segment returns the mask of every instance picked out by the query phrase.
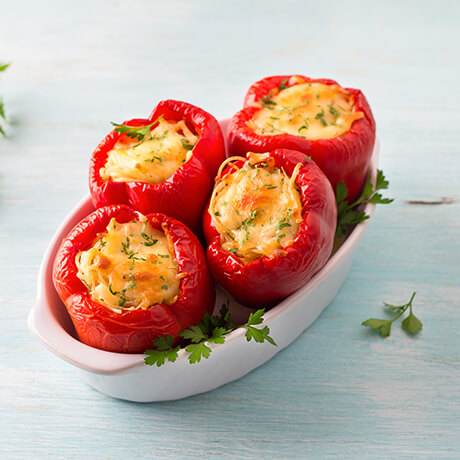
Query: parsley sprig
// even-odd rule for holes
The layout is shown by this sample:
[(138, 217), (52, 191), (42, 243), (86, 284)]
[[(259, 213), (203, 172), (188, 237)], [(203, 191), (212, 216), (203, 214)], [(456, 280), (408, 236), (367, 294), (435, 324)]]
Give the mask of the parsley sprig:
[(273, 110), (274, 108), (275, 107), (272, 107), (277, 105), (275, 101), (273, 101), (272, 96), (273, 98), (272, 91), (271, 91), (267, 94), (269, 95), (264, 95), (260, 101), (263, 107), (264, 107), (270, 110)]
[(349, 204), (346, 200), (348, 194), (348, 190), (344, 182), (337, 183), (336, 192), (337, 212), (338, 210), (337, 220), (336, 237), (340, 238), (344, 236), (349, 226), (360, 223), (370, 218), (366, 213), (357, 209), (359, 205), (368, 203), (381, 204), (388, 204), (394, 201), (392, 199), (383, 197), (381, 193), (378, 193), (378, 190), (388, 189), (389, 183), (386, 179), (382, 171), (378, 169), (375, 186), (371, 180), (371, 173), (368, 177), (362, 193), (353, 203)]
[(413, 292), (409, 302), (401, 306), (397, 306), (384, 302), (385, 307), (397, 314), (393, 318), (389, 320), (372, 318), (368, 319), (362, 323), (363, 326), (367, 326), (379, 332), (384, 337), (388, 337), (391, 332), (391, 325), (398, 319), (409, 309), (409, 314), (401, 323), (403, 329), (404, 329), (411, 334), (417, 334), (423, 327), (422, 323), (413, 313), (413, 308), (412, 303), (417, 292)]
[[(263, 322), (264, 309), (258, 310), (250, 315), (246, 324), (242, 325), (236, 324), (232, 319), (229, 309), (229, 301), (222, 305), (218, 315), (205, 314), (201, 322), (182, 331), (179, 335), (184, 343), (185, 352), (188, 354), (188, 359), (191, 364), (200, 362), (202, 358), (207, 359), (213, 350), (207, 344), (224, 344), (227, 334), (239, 328), (246, 329), (245, 336), (248, 342), (252, 340), (258, 343), (262, 343), (266, 341), (275, 346), (277, 346), (276, 342), (269, 336), (270, 331), (268, 325), (261, 328), (254, 327)], [(155, 349), (148, 350), (144, 351), (147, 356), (144, 360), (145, 364), (161, 366), (167, 361), (176, 362), (181, 345), (173, 346), (174, 338), (170, 335), (155, 338), (153, 342)]]
[(158, 124), (160, 120), (165, 116), (161, 114), (158, 118), (148, 125), (144, 126), (133, 126), (115, 123), (111, 122), (112, 125), (115, 126), (115, 131), (124, 134), (133, 139), (137, 139), (138, 141), (142, 142), (153, 139), (152, 133), (152, 129), (154, 125)]
[(149, 247), (155, 245), (158, 241), (158, 239), (154, 239), (152, 236), (148, 235), (145, 231), (147, 223), (147, 221), (145, 221), (142, 228), (141, 233), (142, 238), (146, 241), (143, 241), (142, 243), (143, 245)]
[[(2, 98), (0, 96), (0, 118), (4, 121), (6, 121), (6, 117), (4, 107), (4, 103)], [(0, 73), (5, 71), (9, 66), (11, 64), (7, 63), (2, 63), (4, 64), (0, 64)], [(4, 137), (6, 137), (6, 131), (5, 133), (4, 128), (1, 123), (0, 126), (0, 134)]]

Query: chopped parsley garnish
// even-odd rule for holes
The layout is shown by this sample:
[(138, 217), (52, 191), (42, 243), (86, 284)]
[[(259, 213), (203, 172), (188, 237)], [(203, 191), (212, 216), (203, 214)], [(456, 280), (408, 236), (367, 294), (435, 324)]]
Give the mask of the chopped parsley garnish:
[(153, 239), (153, 237), (144, 232), (147, 224), (147, 221), (145, 221), (142, 228), (141, 233), (142, 238), (146, 241), (141, 242), (143, 243), (142, 244), (148, 247), (155, 245), (158, 241), (157, 239)]
[(282, 238), (284, 238), (287, 236), (284, 234), (278, 234), (277, 237), (277, 242), (280, 243)]
[[(273, 338), (269, 336), (270, 330), (268, 326), (260, 328), (255, 327), (263, 322), (264, 309), (258, 310), (254, 313), (251, 313), (246, 324), (238, 325), (233, 321), (229, 309), (230, 302), (228, 300), (227, 303), (223, 304), (218, 315), (210, 315), (207, 311), (201, 322), (184, 330), (179, 333), (179, 337), (185, 341), (184, 347), (190, 364), (200, 362), (202, 358), (207, 359), (213, 350), (206, 344), (224, 344), (227, 335), (238, 328), (242, 328), (246, 330), (245, 337), (248, 342), (252, 340), (258, 343), (262, 343), (266, 341), (275, 346), (277, 345)], [(146, 350), (144, 361), (146, 365), (155, 365), (159, 367), (165, 364), (166, 361), (175, 362), (181, 349), (180, 345), (173, 346), (175, 338), (170, 335), (154, 338), (153, 343), (156, 349)]]
[(278, 87), (278, 88), (281, 92), (284, 88), (285, 89), (289, 87), (290, 86), (285, 83), (289, 80), (287, 79), (283, 79)]
[(327, 126), (327, 123), (325, 119), (324, 118), (324, 111), (317, 113), (315, 117), (317, 119), (321, 122), (323, 126)]
[(233, 253), (237, 253), (238, 249), (236, 248), (231, 248), (227, 250), (229, 251), (227, 252)]
[(251, 213), (249, 217), (243, 220), (242, 224), (241, 222), (241, 226), (245, 231), (246, 235), (241, 244), (243, 245), (248, 241), (250, 234), (248, 226), (255, 226), (255, 223), (253, 222), (255, 218), (258, 214), (258, 209), (251, 211)]
[(115, 290), (115, 292), (112, 288), (112, 283), (110, 282), (108, 287), (111, 294), (115, 296), (118, 296), (116, 295), (120, 294), (120, 292)]
[(329, 104), (328, 106), (329, 108), (329, 112), (333, 115), (337, 117), (341, 116), (340, 115), (340, 113), (334, 108), (333, 104)]
[(214, 214), (216, 215), (214, 216), (220, 217), (221, 215), (222, 214), (218, 211), (217, 210)]
[(158, 162), (162, 163), (164, 162), (164, 158), (162, 158), (158, 156), (153, 156), (152, 158), (148, 159), (146, 159), (142, 160), (146, 162), (150, 162), (153, 163), (155, 161), (160, 161)]
[(130, 272), (129, 276), (131, 283), (130, 285), (129, 285), (121, 291), (121, 293), (120, 298), (118, 303), (119, 307), (123, 308), (127, 300), (125, 296), (126, 292), (131, 289), (135, 288), (137, 285), (134, 279), (134, 277)]
[(289, 223), (288, 223), (286, 218), (284, 217), (280, 219), (280, 220), (276, 226), (276, 230), (280, 230), (286, 227), (290, 227), (293, 226)]
[(182, 146), (185, 150), (189, 151), (193, 149), (195, 145), (196, 144), (191, 144), (189, 140), (187, 139), (181, 139)]
[(273, 110), (273, 109), (276, 104), (277, 103), (272, 100), (272, 96), (270, 92), (269, 96), (265, 95), (263, 97), (261, 100), (262, 105), (267, 108), (271, 110)]
[(273, 189), (277, 188), (277, 186), (272, 184), (265, 184), (260, 187), (262, 188)]
[(303, 129), (308, 130), (309, 126), (308, 122), (306, 121), (308, 120), (304, 120), (304, 125), (301, 126), (298, 130), (299, 134)]
[(161, 288), (163, 290), (168, 290), (168, 286), (166, 285), (162, 285)]
[(128, 251), (130, 245), (130, 241), (129, 237), (126, 237), (126, 242), (122, 242), (121, 244), (122, 248), (122, 252), (128, 255), (132, 252), (135, 252), (133, 251)]

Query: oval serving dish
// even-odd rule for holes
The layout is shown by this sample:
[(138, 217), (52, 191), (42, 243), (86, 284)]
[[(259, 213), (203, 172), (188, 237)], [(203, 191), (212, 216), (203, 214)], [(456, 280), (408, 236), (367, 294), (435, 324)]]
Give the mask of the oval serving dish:
[[(95, 209), (88, 195), (70, 213), (56, 231), (43, 258), (38, 278), (38, 290), (36, 302), (28, 317), (28, 326), (43, 344), (58, 356), (78, 368), (84, 381), (103, 393), (113, 397), (136, 402), (148, 402), (174, 400), (209, 391), (243, 376), (264, 363), (290, 344), (313, 322), (334, 298), (349, 271), (358, 245), (367, 227), (369, 219), (356, 226), (322, 269), (300, 289), (279, 303), (264, 315), (264, 321), (259, 327), (269, 325), (270, 334), (279, 346), (274, 346), (267, 342), (261, 343), (247, 342), (244, 329), (237, 329), (227, 336), (224, 344), (208, 344), (212, 351), (210, 357), (194, 364), (190, 364), (183, 350), (179, 351), (178, 359), (173, 363), (167, 362), (161, 367), (144, 365), (144, 354), (124, 354), (108, 352), (87, 346), (77, 339), (71, 320), (53, 285), (52, 275), (54, 258), (62, 240), (78, 222)], [(245, 322), (251, 310), (231, 299), (231, 311), (235, 322)], [(217, 286), (216, 313), (224, 302), (228, 300), (229, 296)], [(376, 142), (372, 159), (372, 174), (375, 179), (378, 160), (378, 142)], [(375, 205), (369, 204), (363, 209), (370, 217), (373, 213)], [(225, 135), (228, 120), (222, 120), (221, 125)]]

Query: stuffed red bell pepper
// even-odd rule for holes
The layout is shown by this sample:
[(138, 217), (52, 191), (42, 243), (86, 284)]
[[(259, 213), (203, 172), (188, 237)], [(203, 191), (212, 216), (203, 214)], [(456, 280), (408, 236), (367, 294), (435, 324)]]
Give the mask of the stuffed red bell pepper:
[(303, 76), (270, 76), (253, 84), (249, 89), (245, 98), (243, 109), (234, 115), (230, 122), (228, 134), (228, 147), (231, 155), (244, 155), (247, 151), (264, 152), (279, 148), (298, 150), (310, 156), (328, 177), (334, 189), (339, 182), (344, 181), (348, 189), (348, 200), (352, 201), (358, 194), (368, 174), (375, 138), (375, 122), (367, 100), (360, 90), (340, 87), (335, 81), (327, 79), (313, 79)]
[(90, 165), (89, 182), (92, 199), (95, 207), (105, 206), (111, 204), (126, 204), (145, 214), (152, 212), (161, 212), (180, 220), (196, 232), (199, 228), (202, 212), (212, 186), (212, 181), (219, 166), (226, 156), (222, 133), (219, 124), (213, 116), (201, 109), (185, 102), (167, 100), (159, 103), (148, 119), (134, 119), (119, 125), (100, 143), (93, 154)]
[(208, 264), (212, 275), (229, 293), (242, 303), (254, 307), (268, 307), (297, 290), (321, 268), (329, 258), (333, 245), (337, 212), (334, 194), (331, 185), (321, 170), (310, 158), (299, 152), (283, 149), (279, 149), (262, 154), (248, 153), (245, 158), (237, 157), (230, 158), (223, 163), (216, 179), (216, 184), (203, 218), (203, 227), (208, 244), (207, 253)]
[(132, 353), (142, 352), (151, 346), (154, 338), (169, 334), (177, 338), (180, 331), (200, 321), (206, 311), (212, 312), (215, 295), (214, 287), (208, 271), (204, 252), (198, 240), (184, 224), (163, 214), (155, 213), (144, 216), (125, 205), (114, 205), (98, 209), (78, 223), (63, 242), (56, 256), (53, 275), (55, 287), (72, 320), (79, 338), (85, 344), (108, 351)]

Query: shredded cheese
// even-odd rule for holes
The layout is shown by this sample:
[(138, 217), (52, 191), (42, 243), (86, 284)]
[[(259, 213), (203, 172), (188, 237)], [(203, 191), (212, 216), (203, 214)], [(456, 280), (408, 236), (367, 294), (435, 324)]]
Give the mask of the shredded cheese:
[[(285, 171), (275, 166), (273, 159), (266, 154), (249, 153), (246, 159), (242, 157), (231, 157), (222, 164), (218, 174), (208, 210), (211, 216), (213, 224), (220, 234), (222, 248), (238, 256), (243, 262), (247, 263), (263, 256), (271, 257), (281, 254), (282, 249), (291, 244), (298, 233), (299, 225), (302, 220), (301, 214), (302, 208), (300, 193), (295, 182), (301, 164), (297, 165), (291, 177), (287, 175)], [(222, 171), (229, 162), (235, 170), (222, 177)], [(242, 166), (238, 167), (233, 163), (239, 160), (245, 161)]]
[(168, 178), (183, 164), (190, 159), (193, 147), (198, 140), (198, 136), (192, 133), (188, 128), (184, 120), (177, 122), (161, 119), (151, 132), (151, 139), (147, 139), (140, 142), (123, 135), (109, 153), (104, 167), (100, 169), (101, 178), (106, 181), (128, 182), (133, 181), (140, 181), (155, 184), (162, 182)]
[(184, 274), (178, 274), (178, 268), (174, 256), (174, 250), (168, 236), (162, 231), (152, 227), (144, 216), (139, 215), (140, 219), (126, 223), (118, 223), (113, 217), (109, 223), (105, 232), (100, 234), (88, 250), (78, 252), (76, 259), (78, 270), (77, 276), (89, 289), (92, 300), (101, 304), (118, 314), (125, 310), (147, 309), (158, 303), (171, 304), (175, 302), (179, 293), (179, 280)]
[(327, 85), (320, 83), (306, 83), (301, 77), (296, 77), (298, 83), (281, 90), (276, 88), (260, 101), (261, 107), (246, 125), (260, 135), (268, 136), (287, 133), (312, 140), (338, 137), (350, 130), (353, 122), (365, 116), (362, 112), (355, 112), (353, 96), (337, 85)]

